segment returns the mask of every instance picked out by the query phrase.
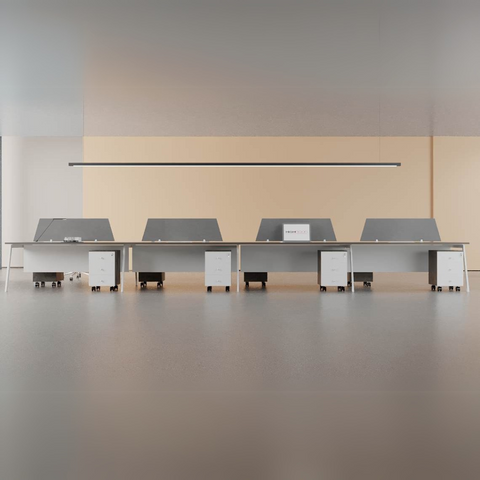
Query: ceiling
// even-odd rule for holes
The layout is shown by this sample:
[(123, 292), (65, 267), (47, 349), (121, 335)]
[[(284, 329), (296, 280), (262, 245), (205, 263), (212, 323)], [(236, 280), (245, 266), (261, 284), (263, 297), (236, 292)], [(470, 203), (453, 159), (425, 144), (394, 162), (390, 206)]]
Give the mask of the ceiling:
[(480, 1), (405, 0), (268, 0), (88, 1), (0, 0), (0, 134), (26, 136), (110, 136), (217, 136), (377, 136), (480, 135)]

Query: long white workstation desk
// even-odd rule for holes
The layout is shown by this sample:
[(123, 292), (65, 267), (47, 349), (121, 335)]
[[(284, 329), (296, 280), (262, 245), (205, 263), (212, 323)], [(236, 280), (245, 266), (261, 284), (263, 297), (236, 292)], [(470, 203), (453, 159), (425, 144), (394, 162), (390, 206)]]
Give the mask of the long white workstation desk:
[(232, 266), (237, 272), (237, 291), (239, 291), (239, 266), (238, 262), (240, 247), (240, 243), (224, 242), (107, 242), (102, 241), (90, 242), (46, 242), (6, 242), (10, 246), (5, 287), (5, 292), (8, 292), (12, 253), (13, 248), (24, 248), (24, 271), (28, 273), (39, 272), (89, 272), (88, 252), (92, 250), (119, 250), (121, 254), (121, 292), (124, 292), (124, 275), (129, 262), (129, 249), (133, 249), (133, 272), (156, 272), (160, 271), (175, 272), (204, 272), (204, 265), (205, 251), (213, 249), (232, 251)]
[(88, 272), (88, 251), (114, 249), (121, 250), (121, 292), (124, 288), (124, 273), (128, 264), (129, 249), (132, 248), (132, 272), (198, 272), (204, 270), (204, 251), (212, 249), (232, 250), (232, 267), (236, 269), (237, 286), (239, 292), (239, 273), (264, 271), (277, 272), (316, 272), (318, 267), (317, 250), (346, 249), (349, 257), (348, 262), (349, 270), (352, 274), (352, 293), (354, 289), (354, 272), (428, 272), (428, 250), (461, 250), (463, 254), (464, 268), (467, 292), (470, 291), (467, 265), (466, 248), (467, 242), (422, 241), (412, 242), (397, 241), (355, 242), (281, 242), (277, 241), (253, 242), (82, 242), (76, 243), (54, 242), (6, 242), (10, 246), (5, 291), (8, 291), (9, 278), (13, 248), (24, 248), (24, 272)]
[(5, 292), (8, 291), (12, 254), (14, 248), (24, 248), (24, 271), (28, 273), (39, 272), (89, 272), (89, 257), (88, 252), (94, 250), (119, 250), (121, 253), (121, 289), (123, 292), (124, 282), (124, 274), (126, 266), (128, 262), (129, 244), (122, 242), (110, 242), (102, 241), (82, 242), (74, 243), (54, 241), (50, 242), (9, 242), (5, 244), (10, 245), (10, 247), (5, 286)]
[(294, 243), (278, 242), (246, 242), (241, 244), (241, 272), (316, 272), (318, 268), (317, 250), (346, 249), (348, 253), (348, 268), (352, 275), (352, 292), (355, 292), (354, 279), (354, 272), (390, 273), (401, 272), (429, 272), (428, 255), (429, 250), (462, 250), (467, 292), (469, 291), (469, 284), (466, 253), (465, 247), (469, 242), (432, 242), (420, 241), (416, 242), (396, 241), (377, 241), (337, 242), (323, 241), (319, 242)]
[(239, 291), (240, 279), (239, 277), (240, 267), (239, 261), (241, 244), (229, 242), (204, 242), (194, 241), (176, 242), (163, 241), (159, 242), (143, 242), (131, 244), (132, 250), (132, 271), (137, 273), (140, 272), (205, 272), (205, 252), (209, 250), (226, 250), (231, 251), (232, 266), (232, 271), (236, 271), (236, 282), (237, 292)]

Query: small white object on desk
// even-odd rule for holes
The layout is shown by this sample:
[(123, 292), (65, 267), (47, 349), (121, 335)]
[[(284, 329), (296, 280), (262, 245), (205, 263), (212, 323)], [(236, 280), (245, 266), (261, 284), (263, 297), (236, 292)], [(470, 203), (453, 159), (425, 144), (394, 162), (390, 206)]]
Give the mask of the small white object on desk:
[(82, 241), (82, 237), (64, 237), (64, 242), (67, 243), (81, 243)]
[(301, 242), (305, 242), (305, 241), (309, 242), (311, 240), (310, 233), (310, 224), (283, 224), (283, 241)]

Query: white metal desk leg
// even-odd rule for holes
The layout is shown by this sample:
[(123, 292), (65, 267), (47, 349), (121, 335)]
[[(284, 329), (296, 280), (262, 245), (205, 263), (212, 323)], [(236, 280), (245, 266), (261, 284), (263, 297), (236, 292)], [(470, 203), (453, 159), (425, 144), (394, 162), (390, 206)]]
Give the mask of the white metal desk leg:
[(353, 247), (354, 246), (350, 245), (350, 258), (351, 280), (351, 290), (353, 294), (355, 292), (354, 279), (354, 275), (353, 256)]
[(127, 246), (125, 245), (123, 246), (122, 259), (122, 263), (121, 282), (121, 293), (125, 292), (124, 291), (124, 278), (125, 272), (126, 254), (126, 250)]
[(466, 284), (466, 291), (470, 293), (469, 278), (468, 269), (467, 265), (467, 261), (466, 248), (464, 244), (462, 247), (463, 253), (464, 265), (464, 269)]
[(10, 275), (11, 264), (12, 254), (13, 245), (10, 245), (9, 254), (9, 258), (7, 267), (7, 271), (5, 285), (5, 292), (8, 292), (9, 279)]
[(237, 294), (240, 290), (240, 245), (237, 245), (237, 259), (236, 257), (237, 274), (236, 278)]

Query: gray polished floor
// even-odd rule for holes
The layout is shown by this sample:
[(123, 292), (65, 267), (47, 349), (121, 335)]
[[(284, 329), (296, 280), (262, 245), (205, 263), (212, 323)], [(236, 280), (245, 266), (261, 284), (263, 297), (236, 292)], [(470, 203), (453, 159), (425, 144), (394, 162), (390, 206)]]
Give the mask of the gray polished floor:
[[(472, 293), (430, 292), (425, 275), (377, 275), (372, 290), (359, 287), (356, 293), (319, 293), (314, 274), (271, 275), (267, 291), (252, 285), (249, 291), (205, 293), (202, 275), (167, 275), (165, 289), (136, 290), (132, 275), (127, 275), (126, 293), (90, 292), (86, 279), (65, 282), (61, 289), (34, 289), (28, 275), (14, 269), (8, 294), (0, 293), (0, 476), (1, 480), (71, 479), (204, 479), (368, 479), (480, 479), (480, 464), (477, 455), (480, 439), (480, 273), (471, 273)], [(6, 275), (1, 273), (0, 288)]]

